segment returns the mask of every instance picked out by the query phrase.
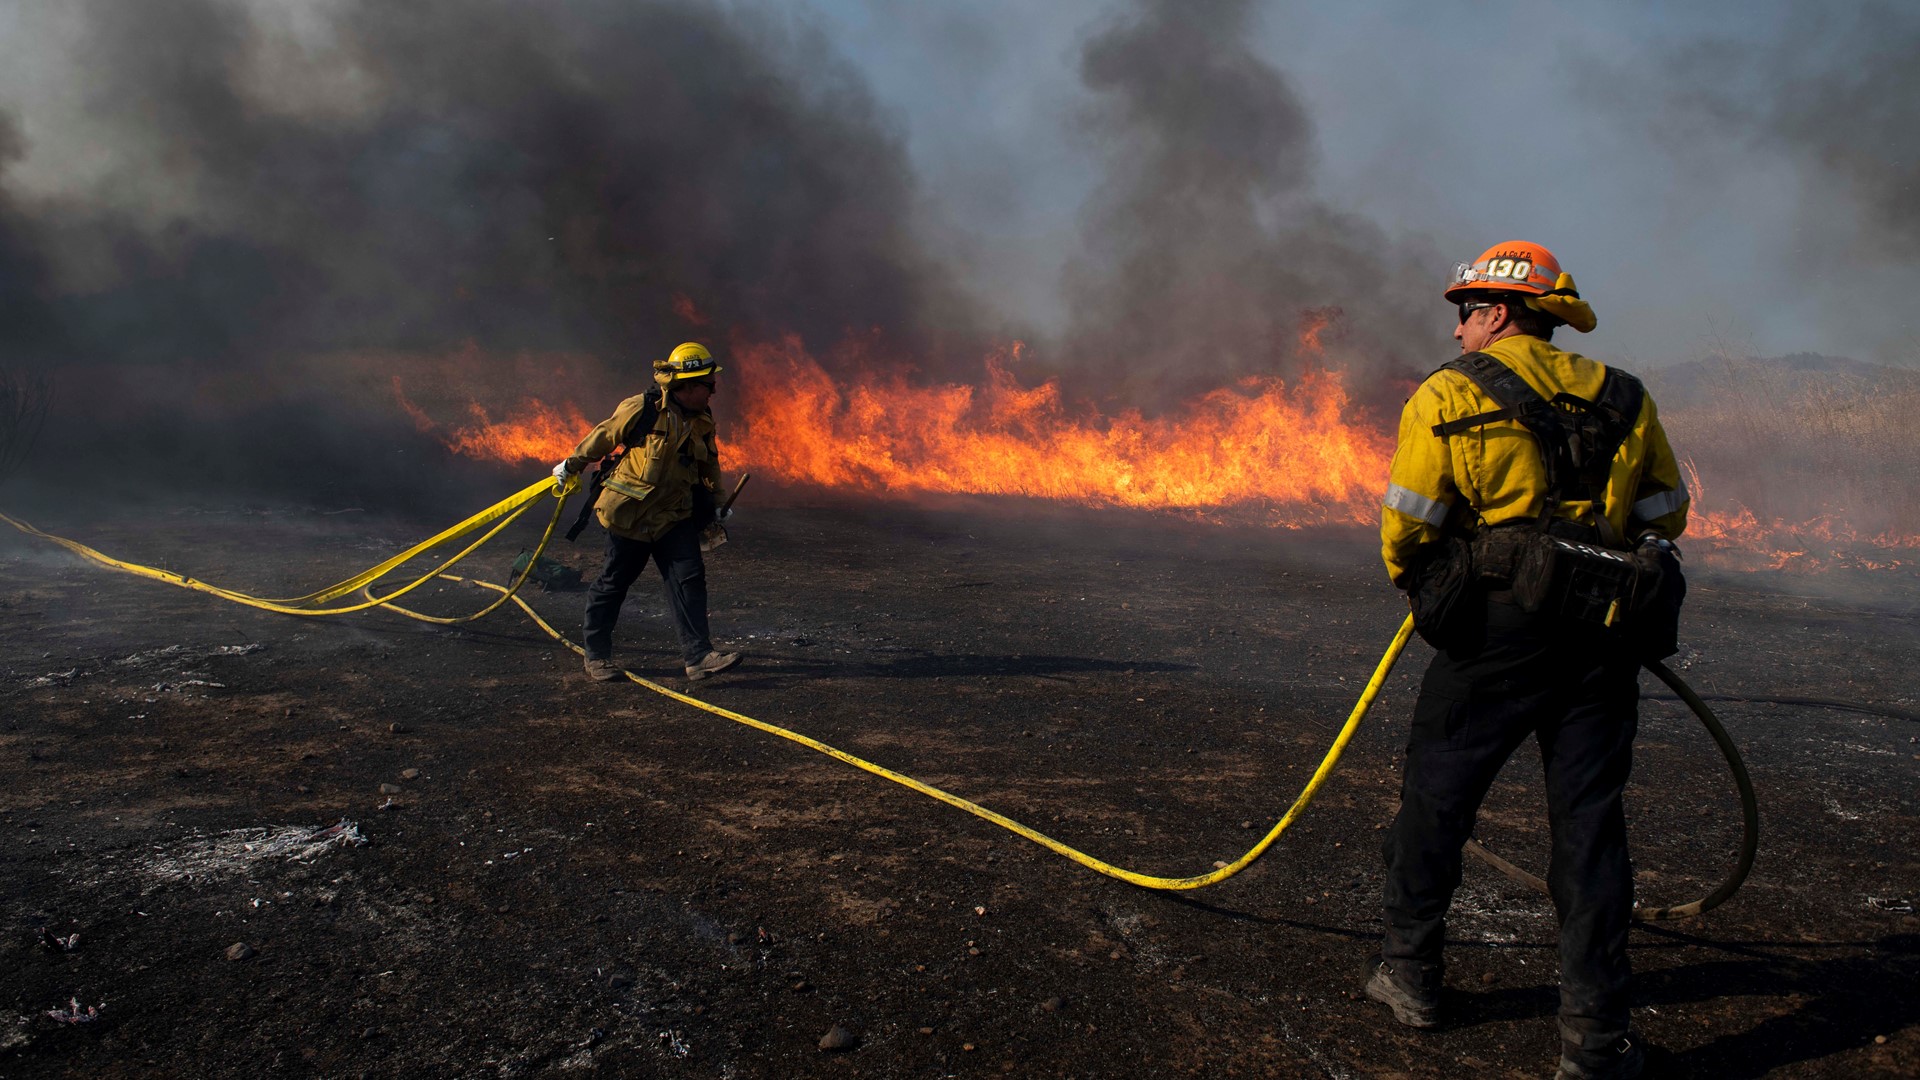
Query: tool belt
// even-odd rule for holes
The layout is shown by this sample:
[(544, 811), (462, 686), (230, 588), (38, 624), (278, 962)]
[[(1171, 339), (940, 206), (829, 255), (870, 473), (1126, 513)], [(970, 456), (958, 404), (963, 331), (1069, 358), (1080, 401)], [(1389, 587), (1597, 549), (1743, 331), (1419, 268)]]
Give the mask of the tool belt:
[(1557, 622), (1610, 628), (1620, 622), (1633, 603), (1638, 577), (1636, 561), (1627, 553), (1533, 528), (1531, 521), (1525, 525), (1481, 530), (1470, 543), (1475, 580), (1492, 601), (1509, 601), (1528, 614), (1545, 616)]
[(1663, 659), (1677, 652), (1678, 618), (1686, 586), (1676, 552), (1649, 544), (1629, 553), (1563, 533), (1592, 531), (1570, 522), (1556, 521), (1553, 529), (1542, 531), (1531, 522), (1482, 529), (1470, 537), (1449, 536), (1416, 573), (1409, 597), (1417, 631), (1437, 649), (1472, 648), (1482, 640), (1487, 603), (1510, 604), (1528, 615), (1541, 634), (1550, 635), (1572, 631), (1604, 634), (1643, 659)]

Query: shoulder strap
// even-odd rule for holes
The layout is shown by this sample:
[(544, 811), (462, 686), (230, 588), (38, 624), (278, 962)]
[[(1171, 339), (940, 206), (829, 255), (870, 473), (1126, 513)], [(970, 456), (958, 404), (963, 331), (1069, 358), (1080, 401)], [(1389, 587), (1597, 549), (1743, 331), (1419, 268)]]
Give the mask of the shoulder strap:
[(1435, 425), (1432, 430), (1436, 436), (1444, 437), (1503, 420), (1517, 420), (1525, 424), (1526, 418), (1547, 406), (1548, 402), (1513, 370), (1485, 352), (1474, 352), (1456, 358), (1437, 370), (1452, 370), (1466, 376), (1499, 405), (1501, 409)]
[(1546, 484), (1538, 526), (1543, 532), (1550, 526), (1555, 506), (1566, 499), (1563, 490), (1568, 473), (1576, 470), (1568, 467), (1570, 439), (1559, 410), (1508, 366), (1486, 353), (1474, 352), (1459, 357), (1439, 369), (1461, 372), (1503, 407), (1498, 410), (1439, 424), (1432, 429), (1436, 436), (1444, 437), (1502, 420), (1515, 420), (1532, 437), (1540, 453)]
[(1599, 461), (1610, 463), (1636, 424), (1645, 399), (1644, 385), (1637, 377), (1609, 366), (1595, 404), (1601, 420), (1601, 439), (1595, 444)]
[(660, 412), (660, 404), (657, 396), (649, 391), (641, 409), (635, 416), (625, 431), (621, 433), (620, 444), (630, 450), (656, 426)]
[(1554, 504), (1569, 501), (1603, 502), (1613, 460), (1636, 423), (1646, 396), (1642, 382), (1628, 373), (1608, 367), (1594, 402), (1563, 391), (1548, 401), (1508, 367), (1483, 352), (1460, 357), (1441, 368), (1462, 373), (1502, 406), (1500, 410), (1434, 425), (1433, 433), (1440, 438), (1502, 420), (1515, 420), (1530, 433), (1541, 452), (1547, 480), (1542, 526), (1550, 519)]

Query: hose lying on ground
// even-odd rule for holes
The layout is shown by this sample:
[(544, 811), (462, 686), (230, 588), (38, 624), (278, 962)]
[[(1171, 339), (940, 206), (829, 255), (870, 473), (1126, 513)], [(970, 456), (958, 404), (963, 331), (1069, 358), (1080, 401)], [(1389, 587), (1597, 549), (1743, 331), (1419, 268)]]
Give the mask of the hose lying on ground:
[[(1758, 818), (1756, 797), (1742, 758), (1724, 727), (1703, 700), (1682, 680), (1660, 661), (1646, 661), (1644, 666), (1669, 686), (1695, 712), (1723, 754), (1734, 779), (1742, 803), (1743, 834), (1735, 867), (1719, 886), (1702, 898), (1686, 903), (1663, 907), (1635, 907), (1634, 918), (1639, 921), (1664, 921), (1697, 915), (1720, 905), (1736, 892), (1749, 874), (1756, 855), (1758, 839)], [(1476, 839), (1469, 839), (1466, 849), (1511, 879), (1550, 895), (1549, 888), (1545, 881), (1488, 850)]]
[[(546, 633), (578, 654), (582, 648), (557, 630), (517, 594), (550, 541), (574, 481), (559, 489), (544, 479), (364, 572), (303, 597), (273, 600), (215, 586), (170, 571), (119, 560), (1, 513), (0, 520), (27, 534), (50, 541), (104, 567), (199, 591), (263, 610), (302, 616), (337, 615), (383, 607), (407, 617), (443, 625), (473, 621), (512, 601)], [(1146, 888), (1172, 891), (1197, 889), (1229, 879), (1261, 857), (1302, 814), (1332, 772), (1408, 642), (1414, 626), (1410, 615), (1400, 626), (1326, 755), (1286, 812), (1259, 841), (1238, 858), (1205, 873), (1180, 878), (1143, 874), (1106, 862), (979, 804), (801, 734), (692, 697), (623, 670), (627, 679), (671, 699), (798, 744), (965, 811), (1106, 876)], [(447, 571), (491, 539), (547, 492), (556, 496), (554, 512), (525, 570), (507, 586), (451, 575)], [(1746, 833), (1739, 870), (1708, 898), (1674, 907), (1641, 910), (1639, 918), (1675, 918), (1704, 911), (1725, 900), (1739, 886), (1751, 864), (1757, 836), (1757, 820), (1751, 787), (1732, 743), (1706, 706), (1672, 673), (1656, 663), (1650, 667), (1693, 706), (1725, 753), (1740, 786), (1746, 814)], [(402, 607), (394, 601), (435, 579), (470, 582), (500, 594), (497, 599), (465, 617), (436, 617)], [(490, 524), (492, 528), (440, 566), (391, 593), (374, 596), (372, 586), (410, 560)], [(1517, 879), (1544, 889), (1543, 882), (1469, 841), (1474, 852)], [(366, 601), (338, 607), (318, 607), (358, 590)]]
[[(1867, 702), (1800, 696), (1754, 696), (1716, 693), (1697, 695), (1698, 699), (1705, 702), (1756, 704), (1773, 704), (1800, 707), (1820, 708), (1853, 712), (1912, 722), (1920, 722), (1920, 712)], [(1677, 695), (1643, 695), (1643, 700), (1687, 702), (1687, 698)]]

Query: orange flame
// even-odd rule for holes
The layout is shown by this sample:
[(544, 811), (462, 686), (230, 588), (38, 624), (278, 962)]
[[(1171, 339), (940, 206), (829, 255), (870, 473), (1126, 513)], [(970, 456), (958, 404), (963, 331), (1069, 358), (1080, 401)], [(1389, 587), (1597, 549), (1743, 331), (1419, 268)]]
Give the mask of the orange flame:
[[(513, 418), (496, 421), (477, 401), (465, 405), (470, 423), (438, 436), (445, 447), (457, 453), (482, 459), (514, 463), (529, 461), (552, 462), (567, 454), (594, 425), (571, 402), (558, 409), (534, 398), (524, 403)], [(422, 432), (434, 432), (441, 426), (408, 398), (397, 375), (392, 382), (397, 401)]]
[[(1684, 462), (1688, 485), (1693, 497), (1686, 534), (1688, 542), (1704, 544), (1714, 563), (1725, 568), (1818, 572), (1831, 569), (1899, 570), (1920, 568), (1920, 537), (1889, 529), (1876, 533), (1862, 532), (1838, 514), (1824, 514), (1798, 523), (1781, 519), (1761, 520), (1752, 510), (1736, 503), (1724, 510), (1704, 509), (1707, 488), (1692, 462)], [(1898, 558), (1882, 553), (1907, 552), (1907, 557)]]
[(984, 385), (911, 386), (897, 373), (838, 383), (791, 338), (779, 343), (734, 350), (758, 384), (781, 387), (748, 403), (743, 425), (730, 440), (729, 454), (743, 464), (792, 481), (871, 492), (924, 492), (1020, 495), (1087, 504), (1186, 510), (1262, 507), (1280, 524), (1371, 519), (1392, 451), (1382, 434), (1346, 421), (1347, 395), (1336, 375), (1312, 374), (1293, 387), (1274, 377), (1252, 377), (1189, 402), (1170, 415), (1150, 420), (1131, 410), (1108, 417), (1068, 408), (1056, 383), (1022, 386), (1007, 367), (1019, 357), (1019, 345), (986, 358)]
[[(1013, 373), (1024, 349), (1018, 343), (985, 357), (982, 384), (914, 386), (897, 370), (837, 380), (790, 336), (776, 343), (732, 347), (733, 361), (758, 392), (738, 401), (736, 421), (724, 429), (723, 457), (729, 470), (752, 470), (789, 483), (896, 496), (923, 493), (1016, 495), (1087, 505), (1163, 510), (1291, 528), (1320, 523), (1374, 524), (1393, 449), (1391, 430), (1353, 415), (1340, 374), (1312, 371), (1292, 384), (1273, 376), (1248, 377), (1151, 418), (1131, 409), (1111, 415), (1068, 403), (1056, 382), (1027, 386)], [(1764, 520), (1738, 504), (1714, 508), (1698, 471), (1686, 463), (1693, 500), (1686, 537), (1689, 550), (1721, 569), (1817, 572), (1833, 568), (1920, 571), (1920, 535), (1864, 532), (1836, 514), (1799, 522)], [(515, 464), (558, 461), (593, 425), (577, 406), (530, 400), (499, 420), (478, 402), (465, 405), (466, 422), (443, 427), (407, 398), (396, 376), (393, 389), (402, 409), (456, 453)], [(1303, 316), (1298, 354), (1313, 356), (1338, 311), (1314, 311)]]
[(1339, 305), (1306, 309), (1301, 314), (1301, 327), (1299, 335), (1299, 350), (1302, 354), (1318, 356), (1324, 351), (1323, 335), (1343, 317), (1343, 310)]

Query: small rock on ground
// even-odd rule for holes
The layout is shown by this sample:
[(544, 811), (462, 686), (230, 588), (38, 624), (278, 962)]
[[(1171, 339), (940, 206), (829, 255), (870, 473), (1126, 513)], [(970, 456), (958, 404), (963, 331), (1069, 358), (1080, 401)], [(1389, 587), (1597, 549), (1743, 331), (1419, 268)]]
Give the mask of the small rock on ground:
[(836, 1024), (819, 1040), (819, 1048), (824, 1051), (841, 1051), (853, 1049), (858, 1043), (858, 1036), (845, 1026)]
[(255, 955), (256, 951), (249, 943), (239, 942), (230, 946), (225, 953), (226, 958), (231, 961), (241, 961), (249, 959)]

